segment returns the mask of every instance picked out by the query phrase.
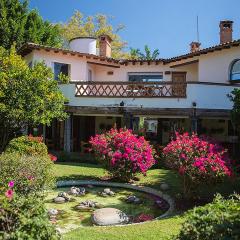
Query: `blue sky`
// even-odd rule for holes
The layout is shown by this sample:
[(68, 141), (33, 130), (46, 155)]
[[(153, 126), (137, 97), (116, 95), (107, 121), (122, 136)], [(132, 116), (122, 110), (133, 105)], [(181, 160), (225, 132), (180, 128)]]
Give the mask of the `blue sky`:
[(234, 28), (233, 39), (240, 39), (240, 0), (200, 0), (196, 1), (192, 0), (30, 0), (30, 7), (38, 9), (43, 18), (55, 22), (64, 22), (69, 19), (75, 10), (79, 10), (86, 15), (93, 15), (97, 13), (101, 13), (115, 17), (112, 21), (112, 25), (124, 24), (126, 27), (120, 34), (123, 40), (127, 41), (129, 46), (142, 49), (146, 43), (153, 49), (158, 48), (160, 51), (160, 57), (169, 57), (179, 55), (189, 51), (189, 43), (196, 39), (196, 16), (199, 15), (199, 25), (200, 41), (203, 48), (219, 43), (219, 21), (225, 19), (229, 19), (234, 21)]

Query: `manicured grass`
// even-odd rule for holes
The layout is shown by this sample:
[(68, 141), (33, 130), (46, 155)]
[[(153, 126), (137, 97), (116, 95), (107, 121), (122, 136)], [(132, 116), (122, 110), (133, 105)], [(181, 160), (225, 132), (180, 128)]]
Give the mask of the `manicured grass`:
[(117, 227), (89, 227), (81, 228), (72, 231), (64, 235), (64, 240), (79, 240), (77, 239), (86, 240), (164, 240), (171, 239), (171, 235), (177, 234), (184, 219), (180, 217), (174, 217), (172, 218), (149, 222), (147, 223), (136, 225)]
[(77, 180), (84, 179), (97, 179), (105, 175), (106, 174), (104, 169), (99, 166), (91, 164), (81, 163), (82, 164), (72, 163), (63, 163), (59, 164), (55, 164), (55, 175), (57, 179), (57, 180), (61, 180), (65, 179), (70, 180), (79, 179)]
[[(140, 240), (150, 239), (152, 240), (171, 239), (171, 236), (177, 234), (184, 219), (184, 217), (176, 211), (174, 216), (161, 220), (149, 222), (143, 224), (119, 227), (81, 227), (68, 233), (63, 236), (64, 240), (73, 240), (77, 239), (88, 240)], [(88, 164), (63, 163), (55, 165), (55, 173), (57, 180), (68, 179), (99, 179), (107, 174), (100, 166)], [(139, 180), (136, 184), (148, 186), (153, 188), (160, 189), (160, 183), (164, 182), (170, 185), (170, 189), (165, 192), (174, 197), (181, 195), (181, 182), (177, 174), (169, 170), (161, 169), (148, 170), (147, 178), (139, 175)], [(202, 191), (202, 196), (206, 196), (210, 200), (217, 191), (224, 195), (227, 195), (240, 190), (240, 181), (238, 180), (234, 182), (228, 181), (215, 187), (203, 186)]]

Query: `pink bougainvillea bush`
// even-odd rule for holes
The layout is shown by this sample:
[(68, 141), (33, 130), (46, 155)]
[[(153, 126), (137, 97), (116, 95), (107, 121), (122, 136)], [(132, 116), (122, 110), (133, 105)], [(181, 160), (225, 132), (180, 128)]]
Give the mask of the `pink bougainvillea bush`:
[(166, 165), (171, 169), (176, 170), (183, 179), (183, 192), (185, 197), (190, 196), (197, 188), (200, 184), (204, 183), (209, 185), (217, 182), (222, 180), (226, 177), (231, 176), (231, 170), (230, 163), (229, 159), (227, 155), (227, 151), (218, 144), (211, 141), (206, 138), (199, 137), (198, 135), (194, 134), (191, 135), (187, 133), (182, 134), (176, 133), (176, 137), (163, 149), (163, 153), (166, 161)]
[(154, 157), (154, 151), (150, 144), (142, 137), (138, 137), (137, 135), (133, 134), (131, 130), (126, 129), (122, 129), (118, 130), (114, 128), (104, 134), (98, 135), (91, 138), (90, 143), (94, 152), (99, 160), (101, 161), (112, 176), (119, 179), (123, 181), (128, 181), (132, 179), (137, 173), (141, 173), (145, 175), (148, 169), (155, 163)]

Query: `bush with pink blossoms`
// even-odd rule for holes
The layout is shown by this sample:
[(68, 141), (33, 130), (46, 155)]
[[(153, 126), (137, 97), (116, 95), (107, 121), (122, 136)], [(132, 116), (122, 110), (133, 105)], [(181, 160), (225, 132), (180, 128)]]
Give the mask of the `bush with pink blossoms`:
[(166, 165), (171, 169), (176, 170), (182, 178), (183, 182), (183, 191), (184, 197), (190, 197), (194, 191), (196, 192), (198, 187), (202, 184), (213, 184), (223, 180), (226, 176), (227, 177), (231, 176), (231, 172), (230, 163), (229, 159), (227, 155), (227, 151), (217, 144), (207, 139), (202, 138), (195, 134), (190, 135), (187, 133), (182, 134), (176, 133), (176, 137), (162, 150), (165, 156)]
[(150, 144), (143, 137), (139, 137), (132, 133), (132, 131), (127, 129), (122, 129), (118, 130), (114, 128), (104, 134), (98, 135), (91, 138), (90, 143), (94, 152), (97, 157), (113, 177), (117, 178), (123, 181), (130, 181), (137, 173), (141, 173), (145, 175), (148, 169), (155, 163), (154, 157), (154, 151)]

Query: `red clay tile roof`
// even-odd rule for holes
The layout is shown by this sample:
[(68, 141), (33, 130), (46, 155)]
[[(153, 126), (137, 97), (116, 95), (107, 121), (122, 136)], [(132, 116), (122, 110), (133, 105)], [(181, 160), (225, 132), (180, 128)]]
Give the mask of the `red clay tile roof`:
[(138, 59), (132, 60), (134, 59), (117, 59), (99, 56), (91, 54), (83, 53), (78, 52), (67, 49), (51, 47), (38, 44), (31, 43), (27, 43), (22, 46), (17, 52), (23, 56), (24, 56), (28, 54), (33, 50), (38, 49), (38, 50), (43, 49), (47, 51), (62, 52), (62, 53), (80, 56), (86, 56), (86, 57), (91, 59), (105, 61), (113, 63), (118, 64), (124, 65), (130, 63), (134, 64), (137, 63), (155, 63), (157, 64), (161, 62), (165, 64), (191, 58), (205, 54), (212, 53), (210, 52), (220, 51), (224, 49), (227, 49), (238, 46), (240, 45), (240, 39), (217, 45), (207, 48), (191, 53), (189, 53), (171, 58), (165, 59), (144, 60)]
[(55, 53), (60, 52), (67, 54), (71, 54), (73, 56), (85, 56), (88, 58), (98, 60), (103, 60), (109, 62), (115, 63), (119, 63), (119, 60), (116, 59), (99, 56), (92, 54), (82, 53), (75, 51), (70, 50), (68, 49), (51, 47), (33, 43), (27, 43), (18, 49), (18, 53), (23, 56), (25, 56), (30, 53), (34, 50), (40, 50), (42, 49), (48, 51), (54, 51)]
[(165, 63), (167, 63), (179, 61), (185, 59), (191, 58), (197, 56), (198, 56), (212, 52), (216, 51), (220, 51), (224, 49), (228, 49), (232, 47), (235, 47), (240, 45), (240, 39), (239, 39), (237, 40), (236, 40), (229, 42), (213, 46), (208, 48), (202, 49), (198, 51), (195, 52), (182, 55), (167, 59), (165, 59)]

